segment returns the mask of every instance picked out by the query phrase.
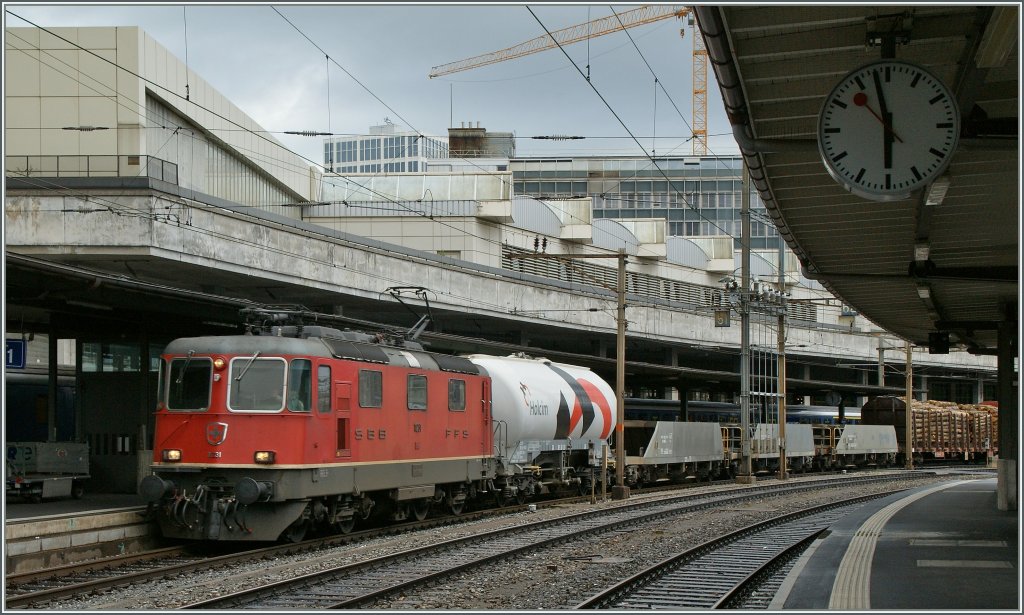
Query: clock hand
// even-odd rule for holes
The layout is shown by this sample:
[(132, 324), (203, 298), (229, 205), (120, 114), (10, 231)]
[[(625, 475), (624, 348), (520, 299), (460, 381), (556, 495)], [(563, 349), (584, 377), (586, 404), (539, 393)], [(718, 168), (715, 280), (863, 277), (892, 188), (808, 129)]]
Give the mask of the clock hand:
[(867, 103), (867, 95), (862, 92), (857, 92), (854, 96), (853, 100), (856, 106), (864, 107), (880, 122), (896, 141), (903, 143), (903, 140), (891, 128), (882, 117), (879, 116)]
[(879, 108), (883, 125), (883, 152), (884, 168), (888, 169), (892, 169), (892, 154), (893, 134), (890, 127), (892, 116), (888, 111), (880, 81), (879, 71), (875, 70), (872, 72), (874, 84), (878, 98)]

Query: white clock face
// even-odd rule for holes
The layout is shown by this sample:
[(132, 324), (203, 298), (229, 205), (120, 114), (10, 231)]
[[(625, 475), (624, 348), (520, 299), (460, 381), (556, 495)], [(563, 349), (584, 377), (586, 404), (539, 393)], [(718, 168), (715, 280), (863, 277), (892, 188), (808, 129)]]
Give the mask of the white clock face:
[(830, 174), (851, 192), (869, 199), (883, 201), (907, 198), (913, 192), (934, 180), (948, 165), (957, 145), (960, 129), (960, 117), (955, 98), (942, 82), (920, 66), (896, 60), (882, 60), (859, 68), (844, 77), (826, 98), (818, 121), (818, 142), (823, 161)]

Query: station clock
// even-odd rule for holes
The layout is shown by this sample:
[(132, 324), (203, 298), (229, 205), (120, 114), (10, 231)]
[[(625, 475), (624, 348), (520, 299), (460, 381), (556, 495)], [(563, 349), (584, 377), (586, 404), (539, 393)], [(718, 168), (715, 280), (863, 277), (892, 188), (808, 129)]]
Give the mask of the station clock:
[(861, 66), (843, 77), (827, 96), (819, 114), (817, 136), (820, 155), (830, 175), (850, 192), (874, 201), (890, 201), (908, 198), (912, 192), (929, 184), (946, 169), (956, 149), (960, 132), (960, 113), (954, 96), (942, 81), (921, 66), (900, 60), (886, 59)]

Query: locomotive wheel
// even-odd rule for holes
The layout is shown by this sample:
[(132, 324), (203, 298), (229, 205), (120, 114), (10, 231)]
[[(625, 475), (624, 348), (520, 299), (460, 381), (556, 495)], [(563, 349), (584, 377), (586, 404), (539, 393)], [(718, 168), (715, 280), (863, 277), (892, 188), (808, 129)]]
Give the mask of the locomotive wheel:
[(461, 515), (464, 509), (465, 501), (457, 503), (453, 502), (448, 506), (453, 515)]
[(496, 489), (494, 492), (495, 505), (499, 508), (503, 508), (508, 502), (508, 500), (501, 489)]
[(344, 521), (340, 521), (335, 524), (338, 531), (342, 534), (347, 534), (351, 533), (354, 528), (355, 523), (354, 519), (351, 518)]
[(431, 503), (427, 500), (416, 500), (411, 506), (412, 511), (414, 516), (417, 521), (422, 521), (427, 517)]
[(521, 490), (517, 490), (516, 495), (516, 500), (517, 504), (522, 505), (526, 503), (527, 497), (525, 491)]

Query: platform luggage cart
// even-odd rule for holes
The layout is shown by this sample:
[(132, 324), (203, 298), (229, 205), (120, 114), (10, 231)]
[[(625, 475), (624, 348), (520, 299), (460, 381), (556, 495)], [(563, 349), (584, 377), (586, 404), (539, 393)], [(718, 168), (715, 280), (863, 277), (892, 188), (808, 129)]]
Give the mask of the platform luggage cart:
[(89, 478), (89, 455), (88, 444), (72, 442), (8, 442), (6, 462), (6, 495), (37, 501), (47, 498), (72, 497), (78, 499), (84, 495), (84, 481)]

